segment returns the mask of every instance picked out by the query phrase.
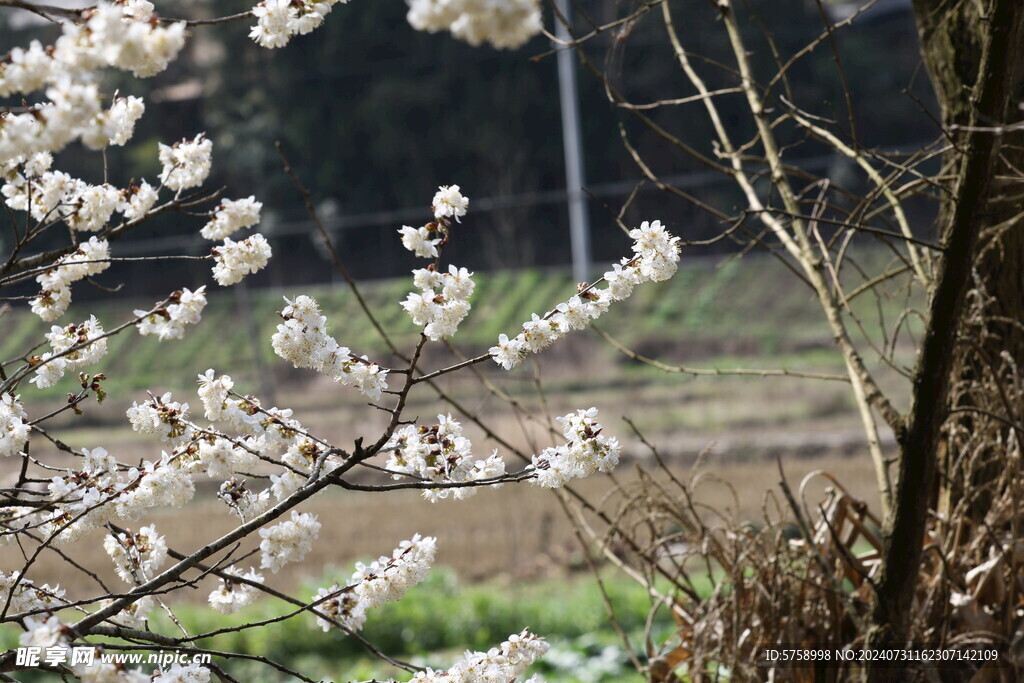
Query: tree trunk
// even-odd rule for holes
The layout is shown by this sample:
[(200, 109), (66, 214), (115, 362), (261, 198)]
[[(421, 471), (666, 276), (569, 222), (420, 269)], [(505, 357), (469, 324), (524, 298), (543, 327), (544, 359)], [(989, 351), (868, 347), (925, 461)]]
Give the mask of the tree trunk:
[[(990, 130), (1024, 118), (1016, 106), (1021, 100), (1024, 69), (1024, 4), (1019, 0), (991, 0), (979, 2), (939, 2), (935, 0), (914, 0), (922, 54), (939, 100), (943, 124), (956, 146), (945, 157), (947, 195), (940, 211), (938, 227), (945, 248), (930, 301), (930, 320), (920, 353), (914, 383), (914, 400), (900, 443), (901, 456), (893, 512), (886, 527), (883, 571), (877, 586), (869, 643), (876, 647), (903, 646), (912, 636), (911, 611), (922, 559), (922, 549), (929, 509), (938, 488), (940, 505), (949, 508), (970, 484), (955, 477), (964, 443), (947, 435), (976, 434), (979, 418), (991, 413), (1004, 416), (1009, 410), (996, 382), (978, 381), (992, 359), (999, 359), (1006, 349), (1024, 370), (1024, 286), (1024, 229), (1017, 226), (1024, 155), (1024, 133)], [(871, 672), (870, 680), (906, 680), (890, 669)], [(967, 404), (982, 410), (950, 414), (949, 407)], [(997, 441), (989, 441), (990, 462), (998, 462)], [(973, 514), (984, 515), (984, 499), (972, 503)]]

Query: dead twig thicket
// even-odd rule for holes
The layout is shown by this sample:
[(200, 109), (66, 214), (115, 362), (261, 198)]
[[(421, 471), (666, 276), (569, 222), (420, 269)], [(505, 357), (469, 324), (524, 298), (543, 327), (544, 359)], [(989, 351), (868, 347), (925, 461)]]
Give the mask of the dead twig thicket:
[[(813, 510), (781, 480), (783, 497), (756, 527), (698, 504), (699, 477), (680, 481), (666, 469), (620, 491), (613, 525), (585, 525), (609, 556), (612, 538), (630, 537), (643, 551), (614, 559), (649, 587), (676, 619), (676, 634), (666, 643), (649, 642), (646, 674), (650, 681), (699, 680), (1009, 680), (1024, 667), (1024, 555), (1020, 439), (1024, 435), (1020, 367), (1024, 360), (1024, 301), (1019, 274), (1024, 255), (1018, 199), (1024, 195), (1024, 146), (1017, 107), (1024, 74), (1024, 6), (1008, 0), (981, 0), (975, 3), (913, 3), (923, 62), (941, 110), (934, 114), (916, 97), (936, 139), (895, 155), (870, 147), (859, 129), (856, 103), (869, 94), (853, 92), (841, 45), (843, 32), (877, 3), (869, 1), (839, 21), (819, 2), (806, 3), (822, 17), (820, 35), (797, 49), (773, 36), (761, 2), (724, 0), (694, 6), (665, 0), (621, 5), (615, 17), (583, 14), (569, 47), (599, 84), (611, 107), (623, 112), (619, 133), (639, 172), (671, 201), (684, 202), (721, 230), (692, 236), (693, 248), (731, 240), (740, 254), (764, 249), (809, 289), (832, 336), (864, 435), (864, 451), (875, 471), (881, 507), (874, 511), (837, 481)], [(826, 663), (807, 668), (757, 667), (757, 652), (784, 644), (875, 650), (929, 645), (963, 652), (983, 647), (998, 653), (998, 661), (972, 661), (942, 668), (919, 661)], [(807, 101), (793, 74), (815, 54), (829, 56), (842, 97), (834, 106)], [(626, 55), (630, 39), (679, 68), (670, 92), (652, 94)], [(731, 193), (706, 197), (667, 178), (682, 167), (711, 171), (731, 183)], [(613, 340), (625, 356), (675, 374), (723, 374), (643, 355)], [(849, 174), (821, 174), (802, 161), (818, 154), (847, 161)], [(819, 379), (813, 368), (758, 371), (781, 382)], [(863, 259), (867, 244), (879, 245), (889, 261)], [(710, 578), (710, 592), (694, 594), (700, 577)], [(798, 539), (784, 533), (794, 519), (800, 531)], [(895, 447), (883, 446), (886, 432), (894, 434)], [(686, 31), (676, 22), (686, 9)], [(700, 23), (700, 39), (687, 27)]]

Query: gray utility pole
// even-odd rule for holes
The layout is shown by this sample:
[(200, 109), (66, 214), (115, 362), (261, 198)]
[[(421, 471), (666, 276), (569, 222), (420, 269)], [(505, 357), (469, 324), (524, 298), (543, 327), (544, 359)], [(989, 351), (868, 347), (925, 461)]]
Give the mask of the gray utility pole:
[[(580, 119), (574, 49), (560, 47), (557, 56), (567, 193), (574, 278), (579, 282), (589, 282), (591, 267), (590, 235), (586, 197), (582, 190), (585, 184), (582, 147), (580, 137)], [(556, 35), (559, 40), (568, 42), (572, 39), (567, 27), (556, 17)], [(558, 10), (571, 25), (571, 9), (568, 0), (557, 0)]]

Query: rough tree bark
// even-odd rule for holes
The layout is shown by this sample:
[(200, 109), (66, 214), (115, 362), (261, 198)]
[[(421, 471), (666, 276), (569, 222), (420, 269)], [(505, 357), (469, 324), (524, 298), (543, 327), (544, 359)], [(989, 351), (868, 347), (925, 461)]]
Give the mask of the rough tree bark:
[[(1024, 82), (1024, 4), (1018, 0), (983, 0), (979, 2), (914, 1), (923, 58), (941, 106), (942, 121), (956, 147), (946, 156), (946, 197), (937, 220), (945, 250), (929, 305), (930, 323), (920, 351), (914, 383), (914, 402), (903, 433), (899, 435), (900, 457), (893, 511), (885, 530), (886, 543), (883, 570), (877, 586), (869, 644), (877, 647), (902, 645), (908, 641), (910, 608), (916, 589), (929, 506), (934, 502), (936, 475), (949, 469), (937, 467), (942, 452), (947, 463), (958, 456), (942, 439), (951, 401), (961, 400), (949, 392), (968, 373), (977, 372), (977, 344), (996, 358), (1006, 349), (1024, 366), (1024, 334), (1018, 324), (1024, 320), (1024, 289), (1021, 278), (1024, 255), (1024, 230), (1017, 225), (1022, 184), (1019, 160), (1024, 160), (1024, 132), (991, 130), (1023, 118), (1018, 108)], [(972, 286), (986, 290), (998, 304), (985, 324), (991, 326), (972, 343), (958, 343), (955, 331), (965, 329), (965, 295)], [(890, 669), (870, 672), (869, 680), (907, 680)], [(940, 478), (947, 502), (951, 491), (948, 478)], [(999, 396), (991, 396), (985, 409), (995, 410)], [(970, 422), (969, 413), (957, 413), (956, 419)]]

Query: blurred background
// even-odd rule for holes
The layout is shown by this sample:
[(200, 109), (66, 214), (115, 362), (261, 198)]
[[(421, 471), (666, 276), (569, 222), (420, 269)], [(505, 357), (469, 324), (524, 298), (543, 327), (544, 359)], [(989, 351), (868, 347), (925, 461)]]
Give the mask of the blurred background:
[[(111, 399), (53, 427), (74, 448), (103, 445), (126, 463), (159, 456), (159, 445), (130, 432), (123, 410), (150, 391), (171, 391), (198, 407), (193, 378), (210, 367), (235, 377), (237, 389), (290, 409), (312, 431), (346, 448), (358, 437), (377, 438), (385, 414), (367, 407), (357, 393), (279, 360), (269, 346), (284, 296), (315, 295), (338, 341), (384, 365), (396, 365), (337, 272), (273, 146), (278, 140), (307, 187), (342, 260), (399, 348), (412, 348), (418, 333), (398, 304), (412, 288), (409, 270), (423, 265), (399, 245), (398, 227), (426, 223), (436, 186), (457, 183), (472, 202), (444, 258), (477, 273), (473, 309), (450, 348), (435, 344), (423, 361), (429, 370), (488, 349), (502, 331), (512, 336), (532, 313), (542, 314), (574, 292), (565, 161), (556, 57), (543, 37), (514, 52), (469, 47), (445, 35), (417, 33), (406, 23), (403, 1), (337, 4), (323, 27), (279, 50), (260, 49), (247, 38), (247, 21), (201, 28), (169, 70), (144, 82), (111, 73), (109, 93), (145, 96), (147, 109), (130, 146), (108, 151), (112, 183), (159, 176), (157, 146), (204, 132), (214, 143), (214, 169), (206, 187), (226, 186), (228, 199), (253, 195), (264, 204), (261, 231), (274, 247), (268, 268), (228, 291), (213, 283), (208, 263), (121, 264), (98, 278), (105, 287), (124, 286), (119, 298), (77, 285), (69, 321), (94, 313), (109, 327), (180, 287), (209, 286), (204, 322), (177, 343), (120, 334), (103, 366)], [(791, 480), (824, 468), (875, 506), (872, 468), (846, 384), (780, 377), (704, 376), (662, 371), (624, 356), (596, 331), (587, 329), (508, 374), (494, 366), (480, 369), (494, 392), (471, 374), (445, 376), (442, 391), (507, 442), (532, 453), (549, 445), (544, 420), (580, 407), (597, 406), (607, 430), (625, 445), (626, 461), (616, 476), (626, 482), (652, 458), (641, 433), (675, 469), (686, 473), (704, 450), (703, 468), (730, 483), (708, 487), (709, 500), (756, 524), (778, 475), (775, 456), (782, 455)], [(680, 272), (668, 283), (644, 286), (600, 321), (599, 329), (644, 356), (672, 365), (715, 371), (740, 367), (842, 373), (843, 364), (810, 291), (776, 261), (725, 241), (685, 248)], [(320, 579), (309, 571), (380, 555), (414, 532), (439, 535), (440, 561), (464, 581), (500, 581), (587, 568), (587, 559), (556, 497), (521, 485), (461, 502), (428, 503), (410, 495), (335, 494), (310, 505), (326, 524), (314, 557), (274, 578), (285, 588)], [(728, 211), (743, 204), (730, 181), (707, 171), (613, 105), (584, 67), (576, 88), (593, 275), (630, 250), (614, 216), (635, 191), (623, 219), (629, 225), (658, 218), (686, 241), (706, 240), (728, 227), (715, 215), (646, 183), (621, 142), (622, 130), (656, 173), (697, 199)], [(913, 151), (936, 134), (908, 0), (884, 0), (836, 36), (852, 98), (861, 146)], [(587, 55), (621, 76), (616, 86), (635, 103), (690, 96), (658, 22), (640, 22), (628, 30), (603, 33), (587, 45)], [(783, 55), (794, 53), (822, 33), (823, 10), (832, 21), (851, 14), (854, 5), (803, 0), (749, 0)], [(793, 99), (809, 113), (842, 122), (846, 104), (831, 51), (820, 46), (789, 69)], [(206, 253), (211, 244), (198, 236), (203, 217), (163, 216), (112, 249), (115, 256)], [(214, 537), (233, 522), (210, 484), (189, 508), (153, 519), (172, 545), (193, 543), (196, 532)], [(682, 39), (708, 65), (731, 59), (709, 3), (691, 2), (676, 12)], [(711, 134), (703, 112), (679, 106), (648, 114), (668, 132), (709, 154)], [(806, 140), (785, 160), (857, 189), (857, 176), (847, 161)], [(49, 327), (18, 307), (4, 315), (0, 357), (20, 356)], [(53, 41), (54, 29), (11, 12), (0, 16), (0, 46)], [(94, 183), (103, 180), (100, 156), (75, 147), (62, 152), (54, 166)], [(157, 3), (162, 15), (194, 18), (245, 11), (247, 3)], [(736, 140), (749, 139), (754, 133), (740, 96), (720, 98), (720, 111)], [(576, 20), (581, 31), (620, 12), (618, 0), (580, 0)], [(457, 410), (426, 388), (413, 396), (408, 413), (426, 421)], [(615, 680), (613, 671), (583, 677), (570, 652), (588, 648), (593, 660), (609, 643), (586, 643), (567, 653), (568, 680)], [(775, 73), (769, 46), (753, 22), (747, 27), (763, 74)], [(908, 303), (894, 300), (891, 308), (864, 301), (865, 322), (896, 316)], [(863, 260), (884, 266), (891, 255), (866, 240), (853, 245)], [(71, 389), (61, 384), (49, 392), (32, 390), (22, 399), (47, 405)], [(480, 455), (501, 446), (474, 425), (467, 426)], [(930, 206), (907, 203), (914, 227), (930, 225)], [(707, 67), (710, 89), (735, 85), (731, 74)], [(588, 480), (581, 492), (598, 502), (611, 483)], [(596, 602), (565, 608), (603, 619)], [(880, 376), (899, 400), (897, 377)]]

